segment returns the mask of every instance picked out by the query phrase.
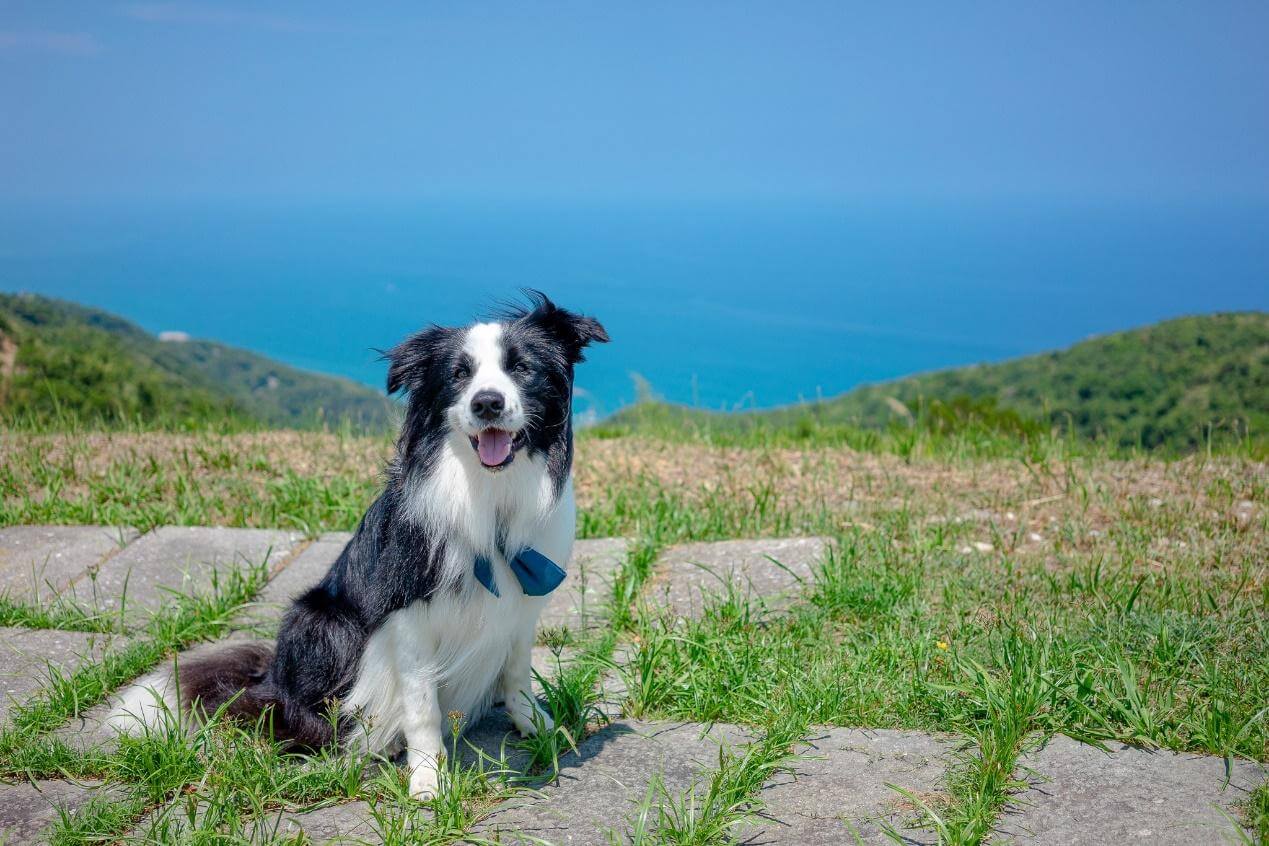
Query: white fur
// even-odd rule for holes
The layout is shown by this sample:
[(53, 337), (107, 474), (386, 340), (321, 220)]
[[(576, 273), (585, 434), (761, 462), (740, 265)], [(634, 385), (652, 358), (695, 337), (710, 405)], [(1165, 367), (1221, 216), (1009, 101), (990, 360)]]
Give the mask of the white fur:
[(473, 374), (466, 389), (448, 412), (453, 428), (474, 436), (489, 425), (475, 418), (471, 409), (471, 399), (481, 391), (492, 390), (504, 395), (505, 407), (498, 427), (514, 432), (525, 426), (524, 406), (518, 387), (503, 368), (502, 325), (497, 323), (481, 323), (469, 328), (463, 350), (473, 361)]

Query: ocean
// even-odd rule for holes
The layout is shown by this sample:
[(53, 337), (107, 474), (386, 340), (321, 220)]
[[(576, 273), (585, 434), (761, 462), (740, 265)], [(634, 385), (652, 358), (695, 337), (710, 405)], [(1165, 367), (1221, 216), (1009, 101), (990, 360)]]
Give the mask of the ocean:
[(178, 330), (248, 348), (303, 368), (343, 375), (380, 388), (385, 370), (376, 353), (425, 323), (463, 323), (525, 286), (542, 289), (561, 304), (599, 317), (613, 343), (593, 349), (577, 378), (579, 415), (598, 418), (634, 400), (640, 391), (711, 409), (767, 407), (836, 394), (858, 385), (927, 370), (991, 361), (1067, 346), (1086, 337), (1190, 313), (1269, 308), (1269, 206), (1146, 207), (1118, 204), (843, 205), (795, 201), (663, 203), (502, 202), (469, 200), (463, 202), (161, 205), (125, 204), (10, 206), (0, 209), (0, 289), (47, 293), (114, 311), (153, 331)]

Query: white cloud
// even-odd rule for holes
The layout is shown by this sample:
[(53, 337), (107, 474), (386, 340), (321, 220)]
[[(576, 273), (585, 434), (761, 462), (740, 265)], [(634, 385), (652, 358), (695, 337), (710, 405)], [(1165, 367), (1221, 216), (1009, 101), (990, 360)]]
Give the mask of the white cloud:
[(322, 28), (311, 21), (295, 17), (269, 14), (223, 6), (188, 2), (135, 2), (122, 5), (119, 10), (126, 17), (151, 23), (244, 27), (277, 31), (294, 32), (314, 31)]
[(18, 53), (25, 52), (48, 53), (72, 56), (93, 56), (101, 51), (100, 45), (92, 35), (85, 33), (42, 31), (0, 31), (0, 53)]

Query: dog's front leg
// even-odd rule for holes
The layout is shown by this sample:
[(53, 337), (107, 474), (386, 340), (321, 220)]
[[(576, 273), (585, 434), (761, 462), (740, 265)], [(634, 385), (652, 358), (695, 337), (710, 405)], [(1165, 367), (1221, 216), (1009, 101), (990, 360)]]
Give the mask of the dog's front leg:
[(442, 718), (436, 685), (427, 665), (420, 661), (418, 655), (398, 655), (399, 686), (402, 696), (403, 732), (406, 745), (407, 765), (410, 771), (410, 793), (413, 798), (424, 801), (434, 798), (438, 790), (440, 759), (443, 752)]
[[(537, 734), (539, 725), (548, 733), (554, 730), (553, 718), (539, 706), (532, 692), (531, 679), (531, 650), (534, 630), (530, 629), (528, 634), (517, 637), (501, 673), (500, 682), (500, 691), (505, 703), (506, 710), (516, 728), (523, 737)], [(535, 714), (539, 720), (535, 724)]]

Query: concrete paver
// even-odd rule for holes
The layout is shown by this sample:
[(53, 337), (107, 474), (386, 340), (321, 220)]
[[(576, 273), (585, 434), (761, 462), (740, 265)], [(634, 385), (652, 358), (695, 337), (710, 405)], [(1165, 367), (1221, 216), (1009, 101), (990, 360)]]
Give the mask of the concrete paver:
[(827, 554), (828, 542), (825, 538), (804, 538), (764, 539), (685, 544), (668, 548), (658, 560), (653, 582), (646, 590), (650, 601), (661, 604), (679, 616), (697, 616), (702, 612), (704, 596), (712, 594), (725, 594), (730, 586), (740, 593), (760, 598), (767, 607), (773, 609), (784, 607), (800, 588), (813, 582), (815, 565)]
[(14, 600), (38, 605), (63, 591), (74, 581), (83, 577), (136, 537), (138, 533), (134, 529), (99, 526), (14, 526), (0, 529), (0, 592)]
[(576, 540), (571, 560), (566, 569), (568, 574), (564, 583), (552, 593), (539, 621), (539, 631), (565, 629), (577, 635), (602, 621), (600, 613), (605, 599), (611, 595), (612, 580), (627, 555), (628, 541), (623, 538)]
[(761, 797), (766, 809), (761, 819), (746, 827), (736, 839), (749, 844), (777, 843), (804, 846), (827, 846), (831, 844), (893, 844), (883, 827), (890, 826), (909, 844), (935, 844), (938, 838), (933, 831), (912, 827), (917, 812), (911, 801), (888, 785), (900, 787), (927, 802), (943, 789), (952, 744), (921, 732), (832, 728), (811, 737), (791, 766), (792, 772), (778, 774), (763, 787)]
[(1108, 752), (1061, 735), (1053, 737), (1042, 749), (1022, 757), (1018, 773), (1032, 785), (1009, 804), (998, 825), (997, 838), (1004, 842), (1053, 845), (1138, 843), (1165, 846), (1207, 843), (1239, 842), (1234, 805), (1269, 776), (1263, 764), (1234, 760), (1227, 783), (1224, 759), (1213, 756), (1167, 752), (1152, 752), (1118, 743), (1108, 744)]
[(75, 783), (57, 780), (0, 784), (0, 842), (8, 846), (21, 846), (46, 842), (48, 828), (59, 819), (59, 809), (72, 813), (86, 805), (102, 790), (110, 790), (92, 782)]
[(171, 600), (174, 593), (209, 592), (212, 586), (213, 572), (258, 565), (267, 559), (271, 566), (281, 563), (302, 540), (298, 533), (271, 530), (210, 527), (162, 527), (144, 535), (104, 562), (92, 578), (79, 580), (73, 588), (76, 601), (96, 607), (101, 613), (117, 613), (126, 606), (125, 618), (128, 625), (142, 625), (149, 616)]
[(99, 660), (107, 648), (120, 648), (127, 642), (124, 638), (102, 634), (51, 630), (42, 630), (2, 627), (0, 631), (0, 707), (0, 723), (5, 720), (14, 706), (28, 701), (48, 683), (50, 666), (63, 674), (72, 673), (86, 662)]
[(749, 739), (743, 729), (719, 724), (707, 727), (696, 724), (652, 723), (625, 721), (608, 725), (579, 744), (579, 753), (565, 755), (557, 782), (541, 787), (539, 797), (516, 797), (484, 820), (475, 833), (476, 837), (507, 843), (566, 843), (572, 846), (610, 844), (609, 831), (615, 832), (621, 843), (640, 801), (646, 796), (652, 778), (658, 778), (672, 797), (690, 789), (697, 774), (717, 764), (720, 743), (733, 745)]

